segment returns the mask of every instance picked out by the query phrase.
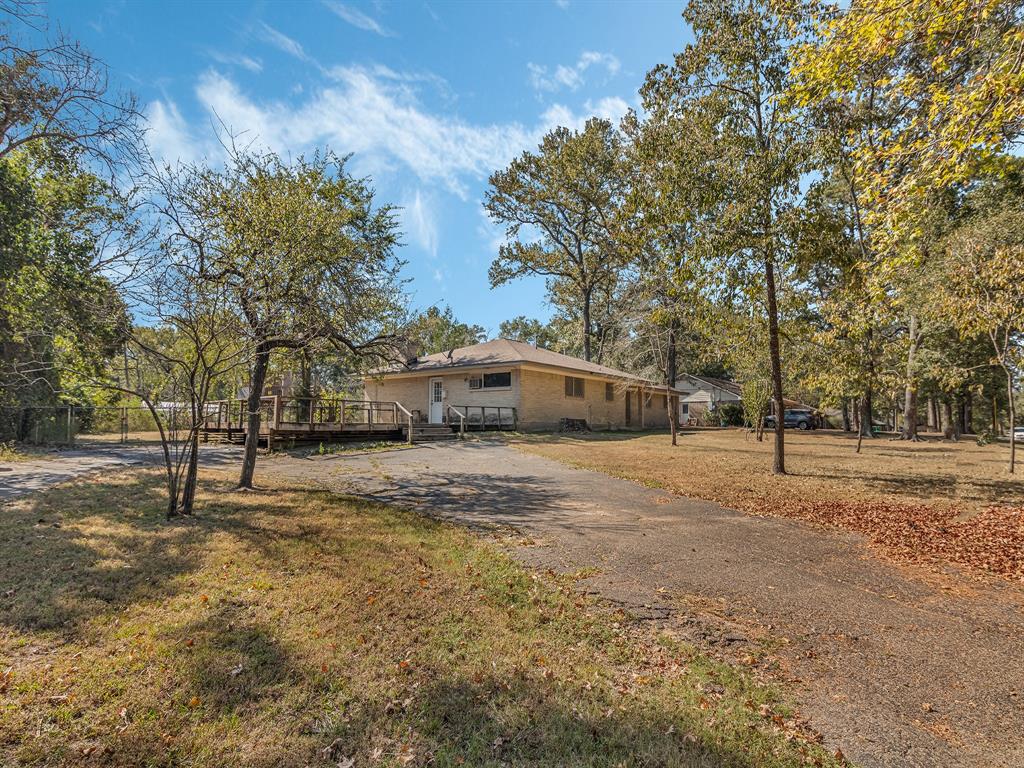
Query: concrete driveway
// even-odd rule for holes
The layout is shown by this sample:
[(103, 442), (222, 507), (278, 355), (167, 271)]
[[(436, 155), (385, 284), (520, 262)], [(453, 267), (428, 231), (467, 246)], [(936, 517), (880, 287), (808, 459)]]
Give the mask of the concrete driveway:
[(498, 442), (425, 445), (402, 451), (305, 459), (282, 457), (265, 462), (259, 471), (357, 494), (471, 525), (509, 525), (534, 542), (513, 550), (526, 564), (563, 570), (600, 569), (587, 583), (598, 593), (704, 642), (718, 643), (738, 655), (749, 639), (769, 637), (782, 643), (777, 652), (804, 714), (829, 743), (863, 766), (1024, 766), (1024, 589), (1009, 585), (985, 585), (957, 577), (942, 581), (877, 560), (854, 535), (815, 529), (799, 522), (755, 517), (523, 453)]

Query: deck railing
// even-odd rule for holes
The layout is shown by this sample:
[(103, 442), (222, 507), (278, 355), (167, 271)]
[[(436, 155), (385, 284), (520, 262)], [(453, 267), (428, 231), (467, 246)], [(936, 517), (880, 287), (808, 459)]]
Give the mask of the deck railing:
[(466, 414), (453, 406), (447, 405), (447, 412), (448, 416), (447, 421), (452, 424), (452, 416), (454, 415), (458, 419), (460, 435), (464, 435), (466, 428)]
[(466, 429), (518, 429), (518, 423), (517, 408), (509, 406), (498, 406), (461, 405), (453, 407), (464, 416)]
[[(342, 431), (346, 428), (384, 429), (398, 428), (408, 420), (409, 412), (398, 403), (391, 401), (352, 400), (344, 398), (289, 398), (278, 396), (266, 396), (261, 398), (260, 408), (261, 412), (260, 435), (275, 432), (294, 432)], [(203, 428), (212, 431), (246, 431), (248, 419), (247, 399), (212, 401)]]

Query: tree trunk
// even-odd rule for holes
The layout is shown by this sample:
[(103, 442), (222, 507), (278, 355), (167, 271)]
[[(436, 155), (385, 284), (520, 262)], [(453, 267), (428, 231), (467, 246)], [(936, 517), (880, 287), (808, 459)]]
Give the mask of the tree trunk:
[(844, 398), (842, 402), (842, 428), (845, 433), (849, 433), (851, 430), (851, 422), (849, 410), (849, 400)]
[(997, 402), (997, 396), (995, 390), (993, 389), (990, 400), (991, 404), (991, 426), (993, 438), (999, 437), (998, 407)]
[(253, 489), (253, 482), (258, 448), (259, 432), (261, 420), (261, 399), (265, 384), (269, 365), (270, 348), (261, 343), (257, 347), (250, 379), (250, 389), (247, 400), (247, 423), (241, 473), (238, 487), (242, 489)]
[(782, 383), (781, 359), (775, 274), (773, 261), (769, 256), (764, 263), (768, 311), (769, 343), (773, 396), (776, 410), (775, 429), (775, 438), (772, 473), (777, 474), (785, 474), (784, 415), (785, 410)]
[(962, 390), (960, 399), (961, 407), (961, 434), (974, 434), (973, 425), (973, 395), (968, 387), (964, 386)]
[(943, 407), (944, 434), (944, 438), (955, 442), (959, 440), (959, 426), (958, 421), (954, 416), (954, 412), (952, 400), (952, 396), (946, 396), (943, 400), (942, 409)]
[(182, 494), (181, 504), (179, 510), (179, 514), (189, 516), (193, 514), (194, 504), (198, 475), (199, 433), (196, 428), (189, 441), (189, 448), (190, 452)]
[(583, 344), (584, 360), (591, 361), (591, 333), (592, 329), (591, 322), (591, 297), (589, 292), (585, 292), (583, 296), (582, 316), (583, 328)]
[(859, 424), (859, 437), (873, 438), (872, 426), (873, 422), (873, 393), (870, 387), (864, 393), (860, 399)]
[(1012, 370), (1008, 366), (1004, 365), (1007, 382), (1008, 408), (1010, 445), (1009, 471), (1010, 475), (1015, 473), (1015, 463), (1016, 441), (1015, 429), (1016, 425), (1016, 415), (1014, 397), (1013, 375)]
[(906, 381), (904, 397), (903, 418), (903, 428), (900, 439), (912, 441), (919, 441), (917, 425), (918, 411), (917, 386), (915, 360), (920, 338), (917, 328), (917, 318), (911, 315), (909, 326), (909, 344), (906, 367)]
[[(666, 371), (667, 385), (673, 388), (677, 375), (676, 341), (675, 322), (674, 320), (670, 322), (668, 338), (668, 347), (666, 359)], [(671, 436), (671, 442), (672, 446), (677, 446), (677, 434), (678, 400), (667, 391), (666, 400)]]

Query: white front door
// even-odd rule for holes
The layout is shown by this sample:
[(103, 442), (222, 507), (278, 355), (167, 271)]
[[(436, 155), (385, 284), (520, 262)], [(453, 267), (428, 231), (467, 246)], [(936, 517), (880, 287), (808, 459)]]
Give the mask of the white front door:
[(430, 423), (435, 424), (443, 423), (443, 397), (444, 393), (443, 386), (443, 379), (439, 378), (432, 378), (429, 382), (429, 419)]

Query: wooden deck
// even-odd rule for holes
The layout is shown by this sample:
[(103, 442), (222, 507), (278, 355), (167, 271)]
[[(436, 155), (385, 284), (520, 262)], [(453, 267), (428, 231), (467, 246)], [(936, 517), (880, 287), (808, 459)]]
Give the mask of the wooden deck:
[[(399, 439), (410, 420), (417, 421), (417, 414), (408, 412), (397, 402), (357, 400), (334, 398), (290, 398), (278, 396), (261, 397), (260, 439), (267, 444), (372, 437)], [(231, 442), (243, 442), (247, 431), (247, 406), (244, 398), (209, 402), (203, 429), (204, 439), (224, 439)]]

